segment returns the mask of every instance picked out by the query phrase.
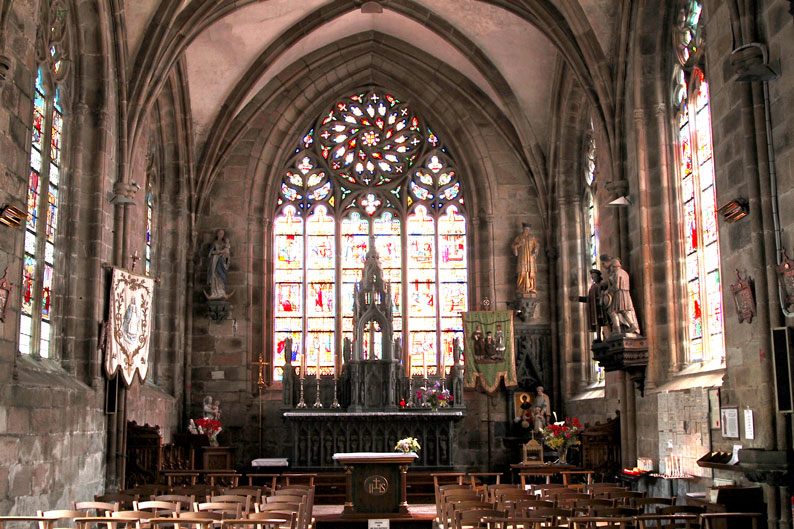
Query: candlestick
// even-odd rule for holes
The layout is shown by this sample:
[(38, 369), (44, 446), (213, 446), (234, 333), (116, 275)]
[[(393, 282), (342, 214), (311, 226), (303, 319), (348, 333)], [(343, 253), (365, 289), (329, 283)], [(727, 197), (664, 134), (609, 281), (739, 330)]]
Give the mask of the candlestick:
[(320, 398), (320, 378), (319, 359), (318, 361), (317, 373), (316, 380), (316, 400), (312, 407), (316, 408), (323, 408)]
[(335, 376), (334, 381), (334, 390), (333, 388), (334, 396), (333, 401), (330, 407), (333, 408), (340, 408), (341, 406), (338, 401), (337, 396), (337, 380)]
[(307, 406), (304, 400), (304, 385), (305, 381), (302, 375), (299, 380), (300, 384), (300, 396), (298, 404), (297, 403), (296, 408), (306, 408)]
[(408, 376), (408, 400), (406, 404), (406, 407), (411, 408), (415, 407), (414, 397), (413, 392), (413, 381), (412, 377)]
[(304, 351), (301, 355), (300, 373), (299, 374), (301, 380), (305, 379), (306, 373), (306, 352)]

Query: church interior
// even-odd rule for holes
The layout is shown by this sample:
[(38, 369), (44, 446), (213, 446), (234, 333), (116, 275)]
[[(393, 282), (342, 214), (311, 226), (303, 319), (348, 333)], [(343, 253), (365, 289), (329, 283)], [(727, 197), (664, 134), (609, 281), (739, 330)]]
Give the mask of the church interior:
[(794, 0), (0, 0), (0, 483), (0, 516), (27, 516), (197, 470), (318, 476), (342, 475), (350, 468), (340, 454), (394, 452), (397, 440), (411, 436), (421, 445), (407, 471), (409, 496), (420, 476), (478, 474), (483, 481), (523, 482), (537, 447), (540, 466), (567, 464), (596, 481), (619, 482), (634, 493), (725, 512), (738, 490), (770, 528), (792, 528), (794, 349)]

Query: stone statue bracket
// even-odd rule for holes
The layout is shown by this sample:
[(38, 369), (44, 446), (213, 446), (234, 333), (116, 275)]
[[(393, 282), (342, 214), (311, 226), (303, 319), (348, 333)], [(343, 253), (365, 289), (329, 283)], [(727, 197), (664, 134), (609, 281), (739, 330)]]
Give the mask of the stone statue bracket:
[(509, 307), (513, 309), (516, 313), (516, 315), (521, 321), (525, 322), (532, 318), (533, 318), (535, 310), (537, 306), (537, 293), (532, 293), (528, 294), (516, 293), (514, 300), (509, 303)]
[(206, 303), (207, 309), (207, 317), (219, 323), (228, 318), (231, 314), (232, 306), (230, 302), (224, 299), (208, 299)]

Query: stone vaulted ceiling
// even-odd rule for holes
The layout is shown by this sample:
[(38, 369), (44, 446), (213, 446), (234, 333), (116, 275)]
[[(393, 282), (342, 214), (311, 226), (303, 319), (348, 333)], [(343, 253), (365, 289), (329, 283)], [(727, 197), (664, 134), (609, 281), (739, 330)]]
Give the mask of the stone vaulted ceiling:
[[(161, 37), (160, 50), (177, 50), (170, 59), (158, 59), (167, 71), (180, 58), (184, 58), (194, 153), (198, 162), (214, 127), (239, 113), (262, 88), (277, 82), (280, 71), (303, 60), (308, 54), (362, 32), (374, 32), (407, 44), (406, 50), (418, 49), (462, 74), (502, 111), (527, 148), (545, 157), (550, 149), (554, 83), (562, 64), (570, 65), (581, 83), (600, 98), (608, 110), (611, 91), (609, 74), (587, 65), (614, 55), (620, 1), (607, 0), (381, 0), (382, 14), (362, 14), (361, 1), (323, 0), (183, 0), (123, 0), (129, 71), (146, 61), (144, 55), (155, 57), (148, 39)], [(166, 25), (163, 16), (169, 16), (171, 33), (158, 30)]]

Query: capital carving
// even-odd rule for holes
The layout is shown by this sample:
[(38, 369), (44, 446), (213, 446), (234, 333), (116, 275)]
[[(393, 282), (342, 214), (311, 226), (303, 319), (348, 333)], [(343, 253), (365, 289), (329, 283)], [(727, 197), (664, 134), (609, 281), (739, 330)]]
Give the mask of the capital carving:
[(141, 187), (136, 183), (122, 182), (116, 182), (113, 188), (113, 192), (115, 195), (119, 195), (131, 200), (133, 200), (136, 193)]

